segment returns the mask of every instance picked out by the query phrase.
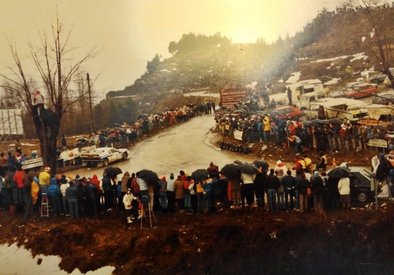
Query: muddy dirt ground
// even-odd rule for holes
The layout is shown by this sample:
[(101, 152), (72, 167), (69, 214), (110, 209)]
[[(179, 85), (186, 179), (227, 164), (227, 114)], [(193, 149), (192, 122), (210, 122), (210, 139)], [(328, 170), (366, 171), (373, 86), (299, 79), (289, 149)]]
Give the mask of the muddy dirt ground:
[(394, 268), (392, 261), (394, 254), (393, 244), (394, 232), (394, 204), (386, 204), (378, 210), (365, 208), (356, 208), (346, 211), (328, 212), (325, 217), (312, 212), (303, 214), (292, 212), (269, 213), (260, 209), (225, 209), (220, 212), (207, 215), (156, 214), (158, 224), (152, 229), (140, 229), (139, 224), (128, 226), (124, 223), (124, 213), (114, 211), (99, 217), (83, 218), (76, 220), (64, 217), (44, 219), (35, 217), (22, 227), (18, 217), (0, 213), (1, 227), (0, 243), (17, 243), (31, 250), (33, 254), (58, 255), (62, 258), (60, 267), (69, 272), (78, 267), (83, 273), (107, 265), (116, 266), (115, 274), (345, 274), (393, 274)]

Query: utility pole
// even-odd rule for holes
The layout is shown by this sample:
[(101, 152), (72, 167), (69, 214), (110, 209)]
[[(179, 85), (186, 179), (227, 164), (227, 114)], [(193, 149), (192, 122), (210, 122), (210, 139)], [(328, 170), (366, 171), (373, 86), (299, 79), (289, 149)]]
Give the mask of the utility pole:
[(94, 132), (93, 131), (93, 119), (92, 104), (91, 87), (90, 82), (90, 78), (89, 73), (87, 73), (87, 77), (88, 91), (89, 104), (89, 108), (90, 124), (89, 122), (90, 128), (90, 133)]

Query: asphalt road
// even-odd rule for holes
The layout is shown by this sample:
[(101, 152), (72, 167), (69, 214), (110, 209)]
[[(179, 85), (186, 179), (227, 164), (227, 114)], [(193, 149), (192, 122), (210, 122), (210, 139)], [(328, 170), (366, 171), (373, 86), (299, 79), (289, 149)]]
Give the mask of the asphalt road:
[[(136, 172), (142, 169), (147, 169), (155, 171), (160, 176), (168, 176), (172, 171), (176, 176), (181, 169), (190, 175), (194, 170), (208, 167), (211, 161), (221, 167), (236, 160), (245, 161), (253, 161), (252, 156), (244, 155), (240, 155), (227, 151), (223, 151), (211, 144), (216, 137), (210, 133), (211, 128), (215, 126), (213, 115), (207, 115), (194, 118), (187, 122), (165, 130), (157, 135), (146, 139), (140, 142), (131, 148), (128, 161), (119, 162), (112, 165), (121, 168), (123, 172)], [(72, 176), (78, 175), (83, 176), (90, 177), (95, 174), (101, 177), (104, 168), (84, 168), (68, 172), (67, 175)]]

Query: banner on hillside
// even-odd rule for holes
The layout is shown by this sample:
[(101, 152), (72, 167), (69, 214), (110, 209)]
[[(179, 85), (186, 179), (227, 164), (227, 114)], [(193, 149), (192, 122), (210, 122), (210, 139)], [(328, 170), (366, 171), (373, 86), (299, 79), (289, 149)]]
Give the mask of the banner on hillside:
[(246, 91), (244, 90), (224, 89), (220, 91), (220, 100), (221, 106), (226, 108), (233, 109), (235, 108), (235, 104), (237, 104), (246, 97)]

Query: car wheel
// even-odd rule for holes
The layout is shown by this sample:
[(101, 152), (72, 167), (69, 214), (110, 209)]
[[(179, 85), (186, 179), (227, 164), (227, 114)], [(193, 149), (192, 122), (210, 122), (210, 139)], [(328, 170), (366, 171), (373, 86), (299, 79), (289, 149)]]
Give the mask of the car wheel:
[(359, 192), (357, 195), (357, 201), (361, 203), (366, 203), (368, 200), (368, 195), (364, 192)]
[(108, 159), (104, 159), (103, 162), (103, 166), (105, 167), (109, 165), (109, 160)]
[(128, 154), (129, 153), (125, 152), (122, 154), (122, 158), (123, 160), (127, 160), (128, 156)]

